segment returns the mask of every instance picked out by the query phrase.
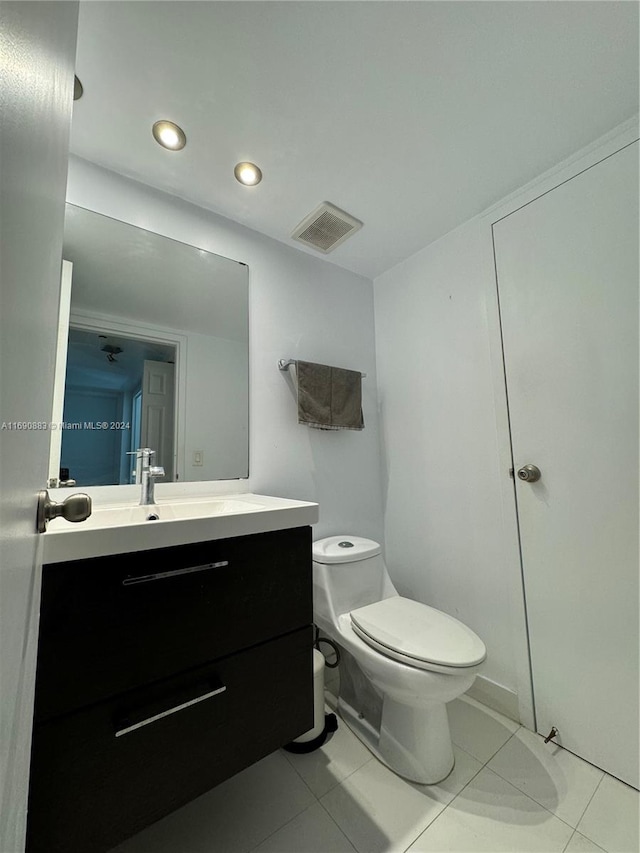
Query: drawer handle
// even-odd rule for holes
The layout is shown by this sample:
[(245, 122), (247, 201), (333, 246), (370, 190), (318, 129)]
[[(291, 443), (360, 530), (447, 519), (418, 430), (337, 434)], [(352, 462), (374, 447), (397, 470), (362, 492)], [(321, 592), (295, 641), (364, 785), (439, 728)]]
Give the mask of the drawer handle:
[(116, 730), (115, 737), (119, 737), (148, 725), (158, 720), (171, 715), (180, 711), (226, 691), (226, 687), (224, 685), (216, 689), (201, 695), (195, 698), (177, 705), (134, 724)]
[(132, 577), (128, 577), (122, 580), (122, 585), (125, 586), (150, 582), (192, 573), (200, 572), (212, 569), (228, 566), (230, 561), (225, 560), (201, 565), (140, 576)]

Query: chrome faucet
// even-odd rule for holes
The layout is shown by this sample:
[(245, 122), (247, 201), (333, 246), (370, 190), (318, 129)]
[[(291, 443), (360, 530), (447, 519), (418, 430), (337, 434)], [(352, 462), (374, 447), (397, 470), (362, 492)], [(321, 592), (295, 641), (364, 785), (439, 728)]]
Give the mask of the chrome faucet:
[(154, 493), (155, 479), (160, 477), (164, 477), (165, 473), (163, 466), (155, 466), (151, 464), (155, 456), (155, 451), (149, 448), (140, 448), (135, 451), (136, 459), (136, 482), (141, 483), (141, 496), (140, 505), (150, 505), (155, 503)]

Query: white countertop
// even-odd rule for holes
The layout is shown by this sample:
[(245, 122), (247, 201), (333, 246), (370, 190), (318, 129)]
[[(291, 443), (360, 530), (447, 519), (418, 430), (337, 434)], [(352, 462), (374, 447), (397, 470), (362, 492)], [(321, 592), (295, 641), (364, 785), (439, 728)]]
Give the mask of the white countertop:
[[(47, 531), (43, 535), (43, 563), (48, 564), (115, 554), (147, 550), (310, 525), (316, 523), (319, 517), (319, 504), (248, 493), (236, 494), (182, 497), (176, 499), (162, 498), (154, 505), (140, 507), (133, 502), (114, 505), (95, 505), (92, 515), (85, 522), (71, 523), (59, 518), (49, 523)], [(158, 515), (158, 520), (146, 520), (147, 515)]]

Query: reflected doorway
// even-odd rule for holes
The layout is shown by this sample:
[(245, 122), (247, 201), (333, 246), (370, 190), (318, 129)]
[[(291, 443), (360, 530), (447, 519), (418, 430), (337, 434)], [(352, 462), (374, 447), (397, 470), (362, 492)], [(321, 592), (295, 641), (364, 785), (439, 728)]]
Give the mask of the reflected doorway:
[(174, 479), (175, 367), (177, 353), (175, 344), (105, 333), (98, 329), (71, 327), (69, 331), (64, 401), (60, 470), (60, 480), (74, 479), (77, 485), (121, 485), (135, 482), (135, 459), (130, 454), (139, 447), (148, 446), (156, 450), (155, 464), (164, 466), (166, 482)]

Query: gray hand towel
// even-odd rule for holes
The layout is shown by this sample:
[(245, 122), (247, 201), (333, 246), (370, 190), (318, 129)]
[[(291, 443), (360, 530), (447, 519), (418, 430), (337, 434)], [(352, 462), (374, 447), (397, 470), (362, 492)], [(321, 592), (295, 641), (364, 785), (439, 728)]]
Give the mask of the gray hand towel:
[(364, 426), (361, 399), (361, 376), (359, 372), (309, 362), (297, 361), (296, 368), (298, 395), (298, 422), (313, 427), (323, 429), (343, 429), (362, 430)]

